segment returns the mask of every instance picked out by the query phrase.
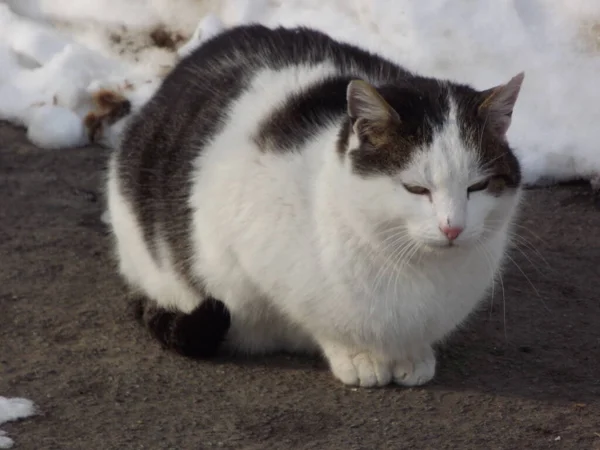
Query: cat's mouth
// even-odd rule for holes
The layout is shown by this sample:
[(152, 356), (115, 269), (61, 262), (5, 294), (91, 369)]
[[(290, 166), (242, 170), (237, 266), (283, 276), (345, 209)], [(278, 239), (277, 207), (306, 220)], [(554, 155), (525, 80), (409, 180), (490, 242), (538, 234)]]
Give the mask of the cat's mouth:
[(432, 252), (437, 252), (452, 251), (457, 250), (464, 249), (467, 243), (463, 241), (437, 240), (430, 240), (425, 242), (423, 248)]

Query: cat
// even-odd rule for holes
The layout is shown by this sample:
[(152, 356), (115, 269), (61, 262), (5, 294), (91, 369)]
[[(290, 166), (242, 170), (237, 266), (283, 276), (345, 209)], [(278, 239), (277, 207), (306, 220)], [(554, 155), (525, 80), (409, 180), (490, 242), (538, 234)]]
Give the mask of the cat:
[(206, 41), (179, 62), (149, 101), (129, 120), (120, 145), (111, 156), (107, 181), (108, 211), (120, 273), (129, 287), (147, 300), (139, 304), (138, 317), (164, 346), (190, 357), (209, 358), (221, 351), (253, 354), (283, 351), (323, 354), (334, 376), (344, 384), (371, 387), (394, 383), (411, 387), (429, 382), (436, 374), (435, 346), (468, 317), (491, 287), (501, 267), (522, 196), (520, 165), (505, 137), (524, 77), (523, 71), (505, 83), (480, 91), (463, 84), (413, 74), (390, 60), (307, 27), (290, 28), (247, 25), (228, 29)]

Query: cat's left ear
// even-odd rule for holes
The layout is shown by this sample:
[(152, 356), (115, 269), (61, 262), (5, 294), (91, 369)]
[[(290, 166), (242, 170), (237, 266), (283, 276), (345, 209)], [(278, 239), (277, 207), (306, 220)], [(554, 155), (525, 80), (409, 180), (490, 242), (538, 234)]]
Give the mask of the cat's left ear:
[(347, 113), (354, 123), (354, 131), (360, 134), (368, 133), (369, 131), (382, 130), (391, 124), (401, 122), (398, 114), (394, 109), (380, 94), (377, 89), (365, 81), (361, 80), (353, 80), (348, 84), (347, 91)]
[(524, 79), (524, 72), (521, 72), (506, 83), (481, 92), (482, 100), (478, 108), (478, 115), (484, 120), (486, 127), (490, 127), (498, 136), (504, 138), (507, 131), (511, 123), (512, 113)]

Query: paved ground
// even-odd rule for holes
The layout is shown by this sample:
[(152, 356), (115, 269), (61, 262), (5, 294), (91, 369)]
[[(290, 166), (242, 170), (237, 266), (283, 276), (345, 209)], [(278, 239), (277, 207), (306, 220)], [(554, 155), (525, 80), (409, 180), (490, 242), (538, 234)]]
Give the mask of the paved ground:
[(587, 187), (575, 186), (531, 191), (519, 234), (528, 241), (511, 255), (517, 265), (510, 264), (504, 277), (505, 303), (500, 288), (477, 316), (442, 349), (438, 376), (433, 384), (417, 389), (388, 388), (375, 390), (348, 389), (334, 380), (320, 361), (280, 356), (251, 361), (225, 360), (208, 363), (190, 361), (163, 351), (129, 317), (121, 283), (114, 270), (105, 230), (99, 219), (102, 207), (101, 180), (107, 151), (96, 148), (44, 151), (28, 144), (22, 131), (0, 123), (0, 395), (32, 398), (40, 407), (41, 415), (2, 427), (16, 440), (18, 449), (412, 449), (600, 449), (600, 211), (593, 209)]

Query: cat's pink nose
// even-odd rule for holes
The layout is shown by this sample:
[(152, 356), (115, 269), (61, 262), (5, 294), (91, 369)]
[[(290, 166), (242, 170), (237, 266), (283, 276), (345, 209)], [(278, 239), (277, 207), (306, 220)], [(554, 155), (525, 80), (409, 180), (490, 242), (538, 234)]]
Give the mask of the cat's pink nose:
[(462, 227), (457, 227), (444, 226), (440, 227), (440, 229), (447, 237), (450, 241), (454, 240), (462, 233), (463, 229)]

